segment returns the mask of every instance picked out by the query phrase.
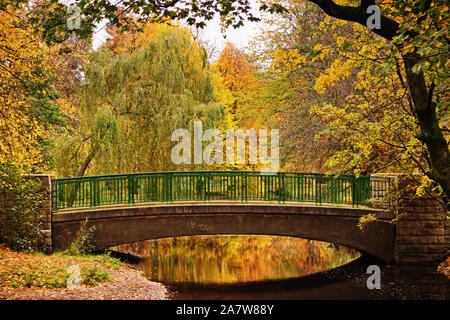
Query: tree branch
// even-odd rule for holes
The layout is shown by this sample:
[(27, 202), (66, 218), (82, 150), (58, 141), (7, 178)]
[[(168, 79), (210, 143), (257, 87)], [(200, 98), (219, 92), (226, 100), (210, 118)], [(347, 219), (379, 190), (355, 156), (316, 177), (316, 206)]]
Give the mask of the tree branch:
[[(318, 5), (326, 14), (338, 19), (354, 22), (358, 23), (366, 27), (367, 20), (370, 15), (367, 12), (367, 7), (374, 4), (374, 1), (370, 0), (362, 0), (360, 7), (354, 7), (348, 6), (338, 5), (331, 0), (307, 0)], [(388, 40), (392, 40), (392, 38), (396, 35), (399, 28), (399, 24), (395, 21), (385, 17), (381, 15), (381, 29), (372, 29), (373, 32)]]

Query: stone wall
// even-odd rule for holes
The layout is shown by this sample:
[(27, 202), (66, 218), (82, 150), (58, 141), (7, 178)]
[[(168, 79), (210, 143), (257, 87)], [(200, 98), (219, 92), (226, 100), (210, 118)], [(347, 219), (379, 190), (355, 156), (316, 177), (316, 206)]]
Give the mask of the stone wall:
[(398, 219), (396, 225), (395, 258), (396, 264), (436, 264), (444, 260), (449, 253), (450, 235), (450, 224), (446, 217), (445, 211), (442, 205), (436, 198), (426, 197), (417, 197), (415, 194), (415, 188), (409, 188), (406, 186), (412, 181), (405, 176), (399, 176), (397, 179), (397, 189), (401, 191), (395, 204), (395, 208)]
[(53, 245), (52, 244), (52, 223), (51, 200), (51, 180), (55, 179), (57, 176), (46, 174), (36, 174), (34, 175), (27, 175), (27, 178), (33, 179), (37, 179), (42, 181), (41, 190), (45, 196), (46, 200), (42, 204), (42, 210), (45, 214), (42, 223), (40, 232), (42, 232), (43, 236), (40, 246), (44, 252), (51, 253)]

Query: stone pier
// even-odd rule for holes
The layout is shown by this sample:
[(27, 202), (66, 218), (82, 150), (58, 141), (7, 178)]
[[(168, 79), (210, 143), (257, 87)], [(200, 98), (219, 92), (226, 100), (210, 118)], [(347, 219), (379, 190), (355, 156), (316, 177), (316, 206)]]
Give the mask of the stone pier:
[(40, 191), (44, 194), (45, 200), (41, 206), (42, 211), (44, 214), (41, 226), (40, 227), (40, 231), (43, 235), (40, 245), (42, 251), (50, 254), (53, 250), (52, 235), (52, 221), (51, 198), (51, 181), (57, 177), (55, 175), (43, 174), (33, 174), (31, 175), (27, 175), (27, 178), (32, 179), (36, 179), (41, 181), (41, 187)]
[(411, 180), (402, 175), (397, 180), (397, 188), (402, 192), (395, 205), (396, 212), (398, 219), (396, 226), (396, 237), (395, 260), (396, 264), (435, 264), (441, 262), (449, 255), (450, 243), (450, 221), (447, 217), (442, 203), (438, 199), (427, 196), (418, 198), (415, 194), (415, 190), (409, 188)]

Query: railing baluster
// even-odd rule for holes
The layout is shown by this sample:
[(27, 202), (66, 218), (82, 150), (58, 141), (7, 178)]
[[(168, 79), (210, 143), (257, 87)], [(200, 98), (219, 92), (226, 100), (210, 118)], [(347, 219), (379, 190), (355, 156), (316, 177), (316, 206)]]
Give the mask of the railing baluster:
[(367, 205), (369, 198), (382, 200), (390, 189), (391, 178), (361, 176), (357, 178), (352, 175), (338, 175), (287, 173), (282, 172), (262, 175), (256, 172), (234, 171), (229, 172), (211, 171), (196, 171), (192, 172), (168, 172), (129, 174), (58, 179), (52, 180), (51, 193), (52, 210), (56, 211), (70, 207), (96, 207), (101, 205), (126, 204), (133, 205), (137, 202), (144, 202), (153, 201), (170, 203), (174, 201), (189, 200), (209, 202), (213, 200), (232, 200), (246, 202), (252, 200), (272, 201), (276, 199), (281, 204), (287, 201), (306, 202), (314, 201), (317, 206), (326, 203), (352, 204), (352, 206)]

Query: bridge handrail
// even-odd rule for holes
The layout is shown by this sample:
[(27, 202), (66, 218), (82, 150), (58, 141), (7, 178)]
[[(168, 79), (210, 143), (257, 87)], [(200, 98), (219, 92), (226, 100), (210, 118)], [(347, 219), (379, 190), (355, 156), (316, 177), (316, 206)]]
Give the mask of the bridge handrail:
[(262, 174), (258, 171), (168, 171), (166, 172), (155, 172), (89, 176), (57, 179), (52, 180), (52, 210), (55, 212), (61, 209), (73, 207), (94, 207), (113, 204), (127, 204), (132, 205), (136, 203), (153, 202), (230, 200), (246, 202), (250, 200), (286, 202), (313, 202), (318, 205), (325, 203), (350, 204), (354, 206), (367, 205), (374, 201), (382, 205), (386, 205), (383, 201), (384, 197), (391, 185), (391, 178), (380, 177), (326, 174), (318, 173), (280, 172), (269, 174)]
[[(197, 170), (193, 171), (167, 171), (145, 172), (130, 173), (118, 174), (112, 174), (86, 176), (65, 178), (59, 178), (55, 180), (62, 181), (71, 181), (81, 179), (79, 180), (94, 178), (111, 177), (115, 177), (135, 175), (139, 176), (144, 175), (167, 174), (200, 173), (237, 173), (235, 172), (242, 173), (248, 173), (261, 175), (261, 171), (231, 171), (209, 170)], [(333, 174), (297, 172), (283, 171), (285, 172), (279, 172), (272, 174), (268, 174), (266, 175), (288, 174), (318, 175), (325, 176), (353, 177), (357, 177), (355, 175), (347, 174)], [(371, 176), (361, 175), (358, 177), (366, 178), (370, 178)]]

